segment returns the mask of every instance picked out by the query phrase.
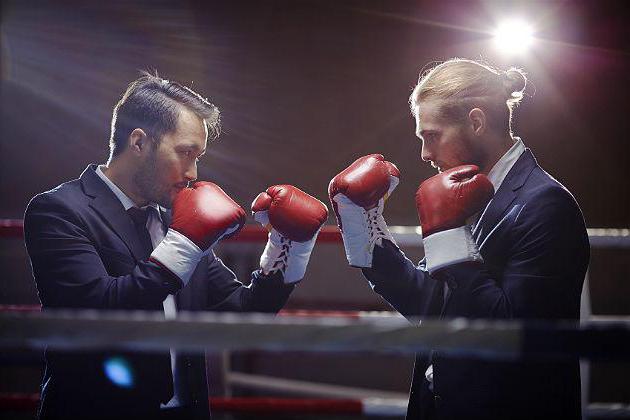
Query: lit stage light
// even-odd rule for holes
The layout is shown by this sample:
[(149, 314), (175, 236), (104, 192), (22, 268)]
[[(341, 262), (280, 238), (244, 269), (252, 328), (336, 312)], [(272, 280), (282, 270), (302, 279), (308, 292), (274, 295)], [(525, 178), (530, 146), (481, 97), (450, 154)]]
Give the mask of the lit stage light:
[(521, 20), (511, 20), (501, 23), (494, 32), (494, 40), (498, 49), (507, 54), (519, 54), (527, 51), (533, 42), (533, 30), (532, 26)]

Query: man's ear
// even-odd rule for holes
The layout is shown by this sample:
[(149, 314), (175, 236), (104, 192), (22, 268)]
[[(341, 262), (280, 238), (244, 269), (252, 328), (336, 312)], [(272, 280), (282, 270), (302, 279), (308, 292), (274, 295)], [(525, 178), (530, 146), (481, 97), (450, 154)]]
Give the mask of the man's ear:
[(128, 144), (131, 151), (135, 154), (142, 154), (150, 145), (150, 140), (148, 136), (145, 131), (139, 128), (135, 128), (130, 134), (128, 138)]
[(474, 134), (477, 135), (483, 135), (487, 128), (487, 118), (483, 110), (479, 108), (473, 108), (468, 114), (470, 125)]

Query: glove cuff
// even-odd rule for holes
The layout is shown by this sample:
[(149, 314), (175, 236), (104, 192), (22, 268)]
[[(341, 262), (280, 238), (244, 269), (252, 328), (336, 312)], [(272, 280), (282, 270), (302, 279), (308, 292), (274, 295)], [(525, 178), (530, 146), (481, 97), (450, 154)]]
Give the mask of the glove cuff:
[(375, 244), (381, 246), (384, 239), (390, 240), (394, 244), (396, 244), (382, 215), (384, 207), (384, 199), (379, 200), (378, 205), (370, 210), (366, 210), (362, 207), (355, 204), (343, 194), (337, 194), (333, 199), (337, 204), (337, 211), (341, 222), (342, 230), (341, 232), (347, 259), (350, 265), (355, 267), (368, 268), (372, 268), (372, 259)]
[(465, 262), (483, 262), (483, 259), (474, 240), (469, 225), (452, 229), (434, 233), (423, 239), (427, 270), (432, 274), (436, 271), (447, 266)]
[(189, 238), (173, 229), (169, 229), (167, 234), (157, 247), (152, 252), (150, 259), (156, 261), (162, 266), (178, 277), (182, 281), (185, 286), (189, 281), (198, 264), (204, 255), (203, 251), (192, 241)]
[(272, 229), (269, 234), (266, 246), (261, 256), (260, 263), (263, 273), (267, 274), (279, 271), (283, 273), (285, 285), (300, 281), (304, 277), (311, 253), (314, 247), (319, 231), (309, 240), (305, 242), (300, 242), (292, 241), (286, 238), (274, 229)]

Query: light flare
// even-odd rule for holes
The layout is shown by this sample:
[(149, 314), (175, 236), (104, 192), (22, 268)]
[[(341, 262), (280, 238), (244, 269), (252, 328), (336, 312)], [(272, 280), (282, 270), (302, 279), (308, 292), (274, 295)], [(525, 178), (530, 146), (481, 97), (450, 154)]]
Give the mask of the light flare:
[(500, 51), (507, 54), (520, 54), (526, 52), (530, 47), (534, 40), (534, 32), (533, 27), (523, 20), (515, 19), (502, 22), (494, 32), (494, 38), (495, 44)]

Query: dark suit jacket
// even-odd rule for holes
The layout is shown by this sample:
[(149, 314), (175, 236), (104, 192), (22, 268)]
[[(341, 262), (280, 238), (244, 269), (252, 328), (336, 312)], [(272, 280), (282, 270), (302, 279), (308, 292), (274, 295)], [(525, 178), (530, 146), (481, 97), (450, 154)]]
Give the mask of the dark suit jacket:
[[(390, 241), (375, 249), (373, 268), (362, 270), (374, 289), (402, 314), (408, 317), (453, 317), (536, 320), (578, 320), (581, 290), (589, 259), (589, 243), (581, 211), (570, 192), (539, 167), (530, 150), (526, 149), (512, 168), (479, 221), (473, 234), (484, 260), (483, 264), (463, 263), (448, 267), (431, 276), (426, 270), (424, 259), (417, 267)], [(494, 362), (444, 356), (434, 352), (429, 359), (428, 355), (419, 355), (416, 360), (408, 412), (409, 419), (441, 418), (445, 419), (580, 418), (580, 391), (578, 360), (530, 360), (526, 362)], [(434, 393), (430, 392), (424, 374), (430, 362), (434, 370)], [(444, 298), (445, 282), (448, 287)]]
[[(28, 205), (24, 220), (25, 239), (42, 308), (91, 308), (105, 310), (146, 310), (163, 312), (162, 303), (169, 294), (174, 294), (178, 311), (240, 311), (277, 312), (284, 304), (295, 286), (283, 284), (282, 275), (264, 276), (258, 271), (253, 273), (251, 284), (246, 287), (236, 279), (234, 274), (212, 253), (200, 262), (187, 286), (182, 288), (178, 279), (164, 269), (148, 260), (132, 221), (119, 200), (95, 172), (96, 165), (91, 165), (78, 178), (34, 197)], [(48, 349), (46, 353), (46, 368), (42, 384), (40, 418), (93, 418), (98, 415), (105, 417), (138, 416), (157, 409), (160, 403), (168, 401), (172, 392), (172, 379), (169, 354), (133, 354), (106, 350), (99, 352), (75, 354)], [(184, 391), (183, 402), (192, 408), (198, 418), (209, 418), (206, 369), (203, 355), (180, 355), (178, 375), (175, 379)], [(129, 387), (116, 386), (104, 373), (104, 361), (118, 356), (127, 362), (133, 375), (133, 385)], [(167, 226), (170, 221), (169, 211), (161, 214)]]

